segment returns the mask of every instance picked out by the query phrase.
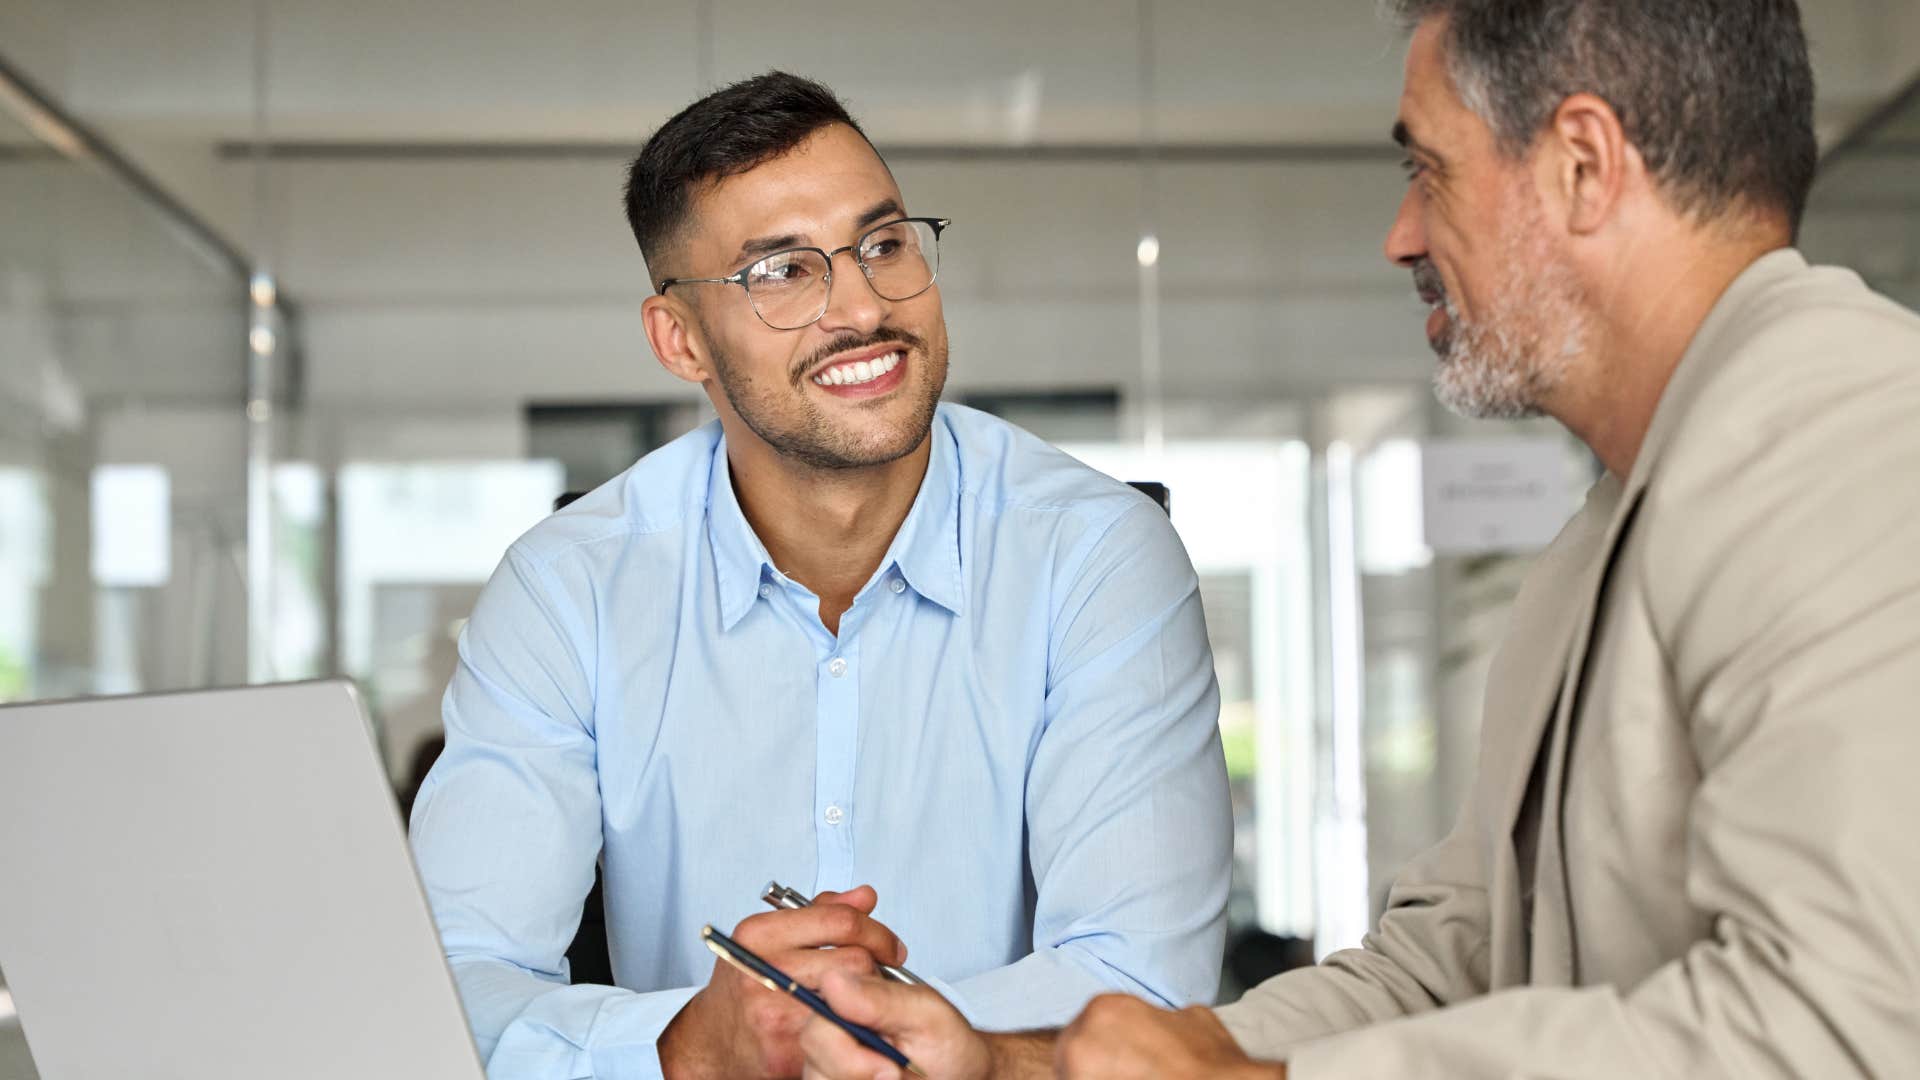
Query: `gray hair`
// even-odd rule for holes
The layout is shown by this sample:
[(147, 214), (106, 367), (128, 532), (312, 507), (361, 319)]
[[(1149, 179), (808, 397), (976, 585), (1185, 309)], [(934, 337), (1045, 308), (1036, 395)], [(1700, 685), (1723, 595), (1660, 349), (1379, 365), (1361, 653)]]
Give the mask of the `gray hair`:
[(1504, 154), (1522, 157), (1566, 97), (1587, 91), (1608, 102), (1668, 199), (1681, 211), (1709, 221), (1740, 209), (1778, 211), (1796, 233), (1819, 158), (1812, 117), (1814, 86), (1798, 5), (1794, 0), (1386, 0), (1393, 12), (1409, 28), (1428, 18), (1444, 17), (1447, 66), (1464, 104), (1489, 124)]

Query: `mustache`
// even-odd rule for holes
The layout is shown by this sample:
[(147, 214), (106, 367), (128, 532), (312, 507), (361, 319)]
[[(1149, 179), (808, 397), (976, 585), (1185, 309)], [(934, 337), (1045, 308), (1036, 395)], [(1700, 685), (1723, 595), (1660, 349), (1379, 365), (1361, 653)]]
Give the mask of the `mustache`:
[(836, 354), (887, 344), (897, 344), (924, 351), (926, 342), (921, 337), (907, 330), (890, 327), (881, 327), (866, 335), (847, 333), (834, 338), (809, 354), (791, 369), (790, 378), (796, 387), (805, 379), (808, 373)]
[(1447, 297), (1446, 289), (1441, 277), (1430, 259), (1422, 258), (1413, 265), (1412, 272), (1415, 286), (1423, 302), (1429, 303), (1444, 302)]

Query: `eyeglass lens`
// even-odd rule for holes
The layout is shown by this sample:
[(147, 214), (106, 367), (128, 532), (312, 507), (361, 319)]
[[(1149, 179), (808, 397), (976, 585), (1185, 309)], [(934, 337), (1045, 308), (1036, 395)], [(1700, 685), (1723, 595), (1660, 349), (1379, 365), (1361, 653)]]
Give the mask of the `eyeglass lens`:
[[(796, 329), (816, 321), (825, 312), (829, 297), (830, 267), (819, 251), (802, 249), (776, 253), (747, 268), (745, 286), (756, 313), (771, 326), (778, 329)], [(937, 232), (931, 224), (919, 221), (903, 221), (886, 224), (863, 235), (853, 251), (875, 292), (887, 300), (906, 300), (928, 289), (938, 271)]]

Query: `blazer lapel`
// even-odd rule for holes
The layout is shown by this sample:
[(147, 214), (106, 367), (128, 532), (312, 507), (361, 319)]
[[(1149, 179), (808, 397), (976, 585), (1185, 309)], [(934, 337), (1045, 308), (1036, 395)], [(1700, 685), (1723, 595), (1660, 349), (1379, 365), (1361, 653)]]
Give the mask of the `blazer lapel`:
[(1527, 825), (1535, 830), (1537, 851), (1531, 883), (1534, 891), (1529, 982), (1536, 985), (1572, 985), (1578, 982), (1577, 931), (1573, 921), (1564, 843), (1563, 811), (1571, 746), (1578, 720), (1584, 673), (1613, 563), (1635, 517), (1643, 487), (1631, 484), (1621, 499), (1577, 596), (1579, 606), (1557, 691), (1544, 754), (1536, 760), (1536, 769), (1545, 770), (1538, 804), (1521, 808), (1520, 813), (1535, 815)]
[[(1539, 730), (1525, 742), (1533, 769), (1521, 769), (1510, 793), (1514, 830), (1534, 829), (1537, 852), (1530, 881), (1521, 880), (1521, 889), (1533, 888), (1534, 903), (1527, 941), (1531, 954), (1524, 962), (1528, 982), (1551, 985), (1579, 983), (1577, 928), (1573, 918), (1562, 823), (1570, 752), (1580, 716), (1582, 680), (1611, 566), (1631, 527), (1660, 458), (1727, 353), (1729, 336), (1737, 336), (1746, 322), (1744, 308), (1773, 282), (1805, 271), (1808, 266), (1796, 250), (1782, 249), (1761, 257), (1730, 284), (1694, 336), (1663, 393), (1637, 455), (1631, 476), (1622, 484), (1607, 476), (1595, 490), (1612, 481), (1618, 494), (1602, 540), (1586, 559), (1579, 591), (1566, 593), (1567, 602), (1578, 596), (1579, 607), (1555, 669), (1553, 704), (1541, 706), (1541, 716), (1552, 715), (1542, 755)], [(1540, 800), (1531, 807), (1524, 805), (1533, 770), (1544, 770)], [(1525, 879), (1527, 867), (1517, 869)]]
[(1582, 623), (1567, 610), (1587, 585), (1615, 512), (1620, 485), (1617, 478), (1607, 475), (1593, 486), (1584, 506), (1532, 570), (1515, 603), (1505, 638), (1489, 676), (1484, 723), (1487, 744), (1482, 766), (1489, 781), (1500, 785), (1492, 825), (1504, 842), (1495, 845), (1491, 882), (1495, 924), (1492, 936), (1491, 977), (1495, 988), (1526, 983), (1530, 966), (1525, 896), (1533, 886), (1535, 866), (1520, 863), (1517, 837), (1531, 776), (1541, 763), (1542, 745), (1548, 734), (1573, 645)]

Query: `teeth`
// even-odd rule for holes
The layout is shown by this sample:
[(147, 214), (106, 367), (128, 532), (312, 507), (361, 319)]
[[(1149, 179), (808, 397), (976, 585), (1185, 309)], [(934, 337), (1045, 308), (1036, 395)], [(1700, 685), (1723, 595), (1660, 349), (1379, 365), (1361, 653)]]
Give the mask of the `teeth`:
[(871, 361), (863, 360), (848, 364), (837, 365), (815, 376), (813, 381), (822, 386), (855, 385), (870, 382), (892, 371), (904, 357), (902, 353), (894, 352)]

